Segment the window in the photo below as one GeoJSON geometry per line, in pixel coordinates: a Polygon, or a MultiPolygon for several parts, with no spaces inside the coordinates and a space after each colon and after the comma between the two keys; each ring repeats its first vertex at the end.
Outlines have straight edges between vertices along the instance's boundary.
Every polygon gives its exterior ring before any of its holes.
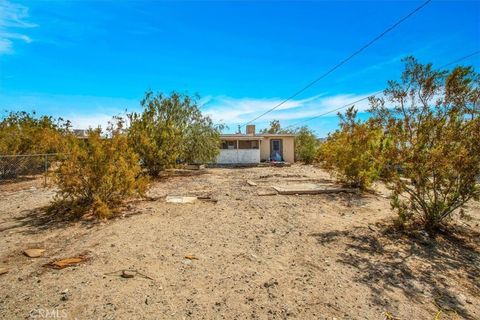
{"type": "Polygon", "coordinates": [[[236,149],[236,141],[222,141],[221,149],[230,149],[228,150],[236,149]]]}
{"type": "Polygon", "coordinates": [[[259,140],[240,140],[239,143],[239,149],[257,149],[259,148],[258,141],[259,140]]]}

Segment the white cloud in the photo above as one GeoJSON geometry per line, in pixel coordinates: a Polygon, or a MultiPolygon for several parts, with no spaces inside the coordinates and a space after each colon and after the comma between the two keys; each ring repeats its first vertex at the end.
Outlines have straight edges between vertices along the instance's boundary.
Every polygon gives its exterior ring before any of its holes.
{"type": "Polygon", "coordinates": [[[36,27],[36,25],[25,20],[29,17],[29,16],[27,7],[19,4],[15,4],[5,0],[0,0],[0,54],[6,54],[13,53],[13,48],[14,42],[19,40],[27,43],[31,43],[32,39],[21,31],[28,28],[36,27]]]}
{"type": "Polygon", "coordinates": [[[140,110],[139,104],[140,98],[136,99],[131,99],[115,97],[76,95],[21,94],[9,95],[0,93],[0,116],[6,111],[36,111],[41,115],[50,115],[54,117],[61,117],[72,122],[73,128],[78,129],[82,129],[95,128],[99,126],[105,129],[109,121],[111,121],[113,116],[123,116],[128,112],[136,111],[140,110]]]}
{"type": "Polygon", "coordinates": [[[96,114],[86,115],[71,114],[65,118],[71,121],[72,128],[77,129],[85,129],[101,127],[102,129],[106,129],[109,123],[112,119],[113,115],[100,113],[96,114]]]}
{"type": "MultiPolygon", "coordinates": [[[[290,100],[278,108],[258,120],[256,124],[262,124],[267,123],[273,119],[294,122],[316,116],[323,113],[339,108],[356,101],[368,97],[371,93],[367,94],[342,94],[330,95],[322,94],[303,99],[295,100],[290,100]]],[[[252,98],[234,98],[220,96],[222,97],[210,97],[202,110],[207,114],[211,116],[214,121],[224,123],[234,129],[238,124],[243,124],[270,109],[281,103],[285,99],[275,98],[266,98],[262,99],[252,98]]],[[[355,104],[356,109],[363,111],[369,108],[368,100],[364,100],[355,104]]],[[[336,115],[335,111],[329,115],[336,115]]]]}
{"type": "MultiPolygon", "coordinates": [[[[41,114],[45,114],[70,120],[75,129],[86,129],[90,127],[94,128],[100,126],[105,129],[112,117],[117,115],[124,116],[126,112],[141,111],[139,103],[141,97],[135,98],[106,97],[100,96],[31,94],[27,95],[8,95],[0,93],[0,103],[2,110],[23,110],[28,111],[37,110],[41,114]]],[[[283,127],[323,114],[369,96],[373,93],[365,94],[322,94],[302,99],[290,100],[277,109],[254,122],[258,128],[267,127],[270,121],[274,119],[280,120],[283,127]]],[[[198,104],[204,114],[210,115],[215,122],[227,125],[230,131],[235,131],[238,125],[243,124],[277,105],[285,99],[278,98],[236,98],[224,96],[208,96],[201,99],[198,104]]],[[[364,100],[354,105],[360,111],[365,111],[369,107],[368,100],[364,100]]],[[[329,117],[336,117],[337,110],[328,114],[329,117]]],[[[314,122],[306,122],[308,126],[314,122]]]]}

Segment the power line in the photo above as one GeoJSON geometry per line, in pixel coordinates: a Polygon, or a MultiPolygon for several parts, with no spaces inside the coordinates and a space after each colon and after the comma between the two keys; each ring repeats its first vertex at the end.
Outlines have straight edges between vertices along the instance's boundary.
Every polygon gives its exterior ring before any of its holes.
{"type": "Polygon", "coordinates": [[[329,114],[333,112],[335,112],[353,105],[362,101],[367,100],[371,97],[373,97],[383,92],[385,90],[381,89],[383,90],[378,91],[373,94],[368,96],[352,102],[342,106],[323,113],[305,120],[303,120],[293,124],[286,127],[284,128],[286,129],[297,126],[302,123],[310,121],[329,114]]]}
{"type": "Polygon", "coordinates": [[[273,111],[287,102],[300,94],[330,74],[369,47],[398,26],[406,20],[422,9],[431,2],[431,0],[427,0],[415,9],[401,19],[385,30],[373,39],[361,47],[356,51],[323,74],[319,77],[309,83],[301,89],[296,92],[275,106],[258,116],[242,125],[240,126],[242,127],[257,120],[267,114],[273,111]]]}
{"type": "Polygon", "coordinates": [[[442,69],[447,67],[451,65],[467,59],[480,53],[480,50],[479,50],[472,53],[462,57],[456,60],[446,64],[438,68],[438,69],[442,69]]]}
{"type": "MultiPolygon", "coordinates": [[[[295,123],[284,128],[286,129],[294,127],[299,125],[300,124],[307,122],[340,110],[351,106],[354,105],[359,102],[366,100],[379,94],[384,92],[384,89],[381,90],[376,92],[368,96],[363,98],[344,105],[340,107],[331,110],[315,116],[295,123]]],[[[480,54],[480,50],[474,52],[443,65],[436,69],[443,69],[453,64],[460,62],[478,54],[480,54]]]]}

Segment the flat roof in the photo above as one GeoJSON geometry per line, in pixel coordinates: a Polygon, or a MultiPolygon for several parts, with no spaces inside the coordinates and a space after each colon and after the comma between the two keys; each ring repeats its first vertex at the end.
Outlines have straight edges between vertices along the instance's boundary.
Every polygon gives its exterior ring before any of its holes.
{"type": "Polygon", "coordinates": [[[220,137],[223,140],[263,140],[264,138],[273,137],[295,137],[298,135],[294,134],[286,133],[270,134],[266,133],[264,134],[254,134],[256,135],[248,134],[221,134],[220,137]]]}
{"type": "Polygon", "coordinates": [[[263,140],[263,138],[264,137],[255,135],[239,134],[223,134],[219,136],[221,140],[263,140]]]}
{"type": "Polygon", "coordinates": [[[272,134],[265,133],[267,134],[259,134],[256,136],[269,137],[278,137],[276,136],[281,137],[294,137],[298,135],[295,134],[284,133],[272,134]]]}

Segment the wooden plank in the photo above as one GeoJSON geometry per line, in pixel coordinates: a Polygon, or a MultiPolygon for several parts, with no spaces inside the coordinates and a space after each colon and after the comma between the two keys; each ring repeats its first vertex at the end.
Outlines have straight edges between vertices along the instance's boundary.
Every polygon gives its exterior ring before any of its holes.
{"type": "Polygon", "coordinates": [[[357,193],[359,189],[353,188],[284,188],[276,186],[273,186],[273,190],[274,188],[280,195],[284,195],[307,194],[318,194],[339,193],[343,193],[341,192],[350,193],[357,193]]]}
{"type": "Polygon", "coordinates": [[[263,190],[265,191],[258,191],[257,195],[260,196],[273,196],[279,194],[275,191],[267,191],[263,190]]]}

